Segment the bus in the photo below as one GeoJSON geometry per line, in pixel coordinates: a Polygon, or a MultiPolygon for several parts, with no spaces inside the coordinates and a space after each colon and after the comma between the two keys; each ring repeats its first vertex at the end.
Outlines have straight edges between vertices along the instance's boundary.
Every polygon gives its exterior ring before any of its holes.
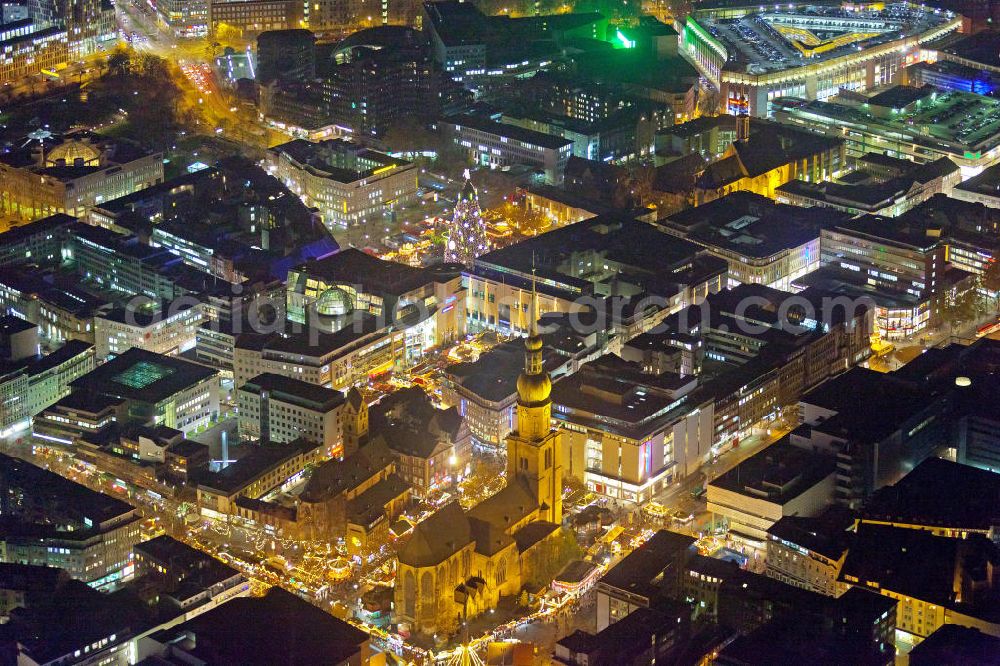
{"type": "Polygon", "coordinates": [[[1000,316],[991,322],[978,328],[976,333],[976,337],[979,338],[1000,332],[1000,316]]]}

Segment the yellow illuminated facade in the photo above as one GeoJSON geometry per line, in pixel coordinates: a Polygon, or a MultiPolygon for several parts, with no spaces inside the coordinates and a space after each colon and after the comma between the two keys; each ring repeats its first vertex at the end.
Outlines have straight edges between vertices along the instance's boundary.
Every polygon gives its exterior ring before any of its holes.
{"type": "MultiPolygon", "coordinates": [[[[454,632],[463,618],[470,618],[497,607],[501,598],[516,595],[545,555],[539,546],[559,531],[562,518],[562,487],[561,432],[551,428],[551,380],[542,363],[542,341],[533,324],[526,342],[525,369],[518,380],[518,429],[507,437],[507,485],[499,492],[464,513],[456,502],[448,505],[415,527],[412,537],[399,550],[394,602],[397,621],[425,634],[454,632]]],[[[532,313],[538,313],[533,299],[532,313]]]]}

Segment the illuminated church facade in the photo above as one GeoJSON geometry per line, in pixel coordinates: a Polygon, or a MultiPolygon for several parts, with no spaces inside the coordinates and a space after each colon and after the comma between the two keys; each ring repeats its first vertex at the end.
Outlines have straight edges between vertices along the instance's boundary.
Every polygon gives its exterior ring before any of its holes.
{"type": "Polygon", "coordinates": [[[399,550],[394,599],[396,621],[410,626],[413,631],[427,634],[455,632],[463,618],[471,618],[496,607],[502,597],[518,595],[544,551],[543,544],[559,533],[562,517],[562,491],[561,432],[551,427],[551,379],[542,367],[542,340],[534,329],[526,341],[525,367],[517,382],[518,429],[507,437],[507,483],[502,490],[466,512],[454,501],[415,527],[413,534],[399,550]]]}

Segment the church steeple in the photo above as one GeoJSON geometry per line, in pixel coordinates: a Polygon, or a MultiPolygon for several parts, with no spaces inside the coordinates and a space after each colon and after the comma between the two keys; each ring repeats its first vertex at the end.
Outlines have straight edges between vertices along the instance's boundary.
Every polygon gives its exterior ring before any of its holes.
{"type": "Polygon", "coordinates": [[[551,427],[551,380],[543,365],[543,341],[537,330],[538,308],[538,296],[533,270],[529,335],[525,341],[525,366],[517,381],[517,428],[507,438],[508,461],[507,472],[508,484],[516,480],[525,484],[536,497],[540,510],[538,518],[559,524],[562,518],[562,455],[561,432],[551,427]]]}
{"type": "Polygon", "coordinates": [[[526,439],[537,441],[544,437],[549,431],[551,380],[543,365],[543,341],[537,330],[538,306],[538,298],[535,278],[533,273],[532,282],[529,334],[525,341],[525,367],[517,381],[518,403],[518,433],[526,439]]]}

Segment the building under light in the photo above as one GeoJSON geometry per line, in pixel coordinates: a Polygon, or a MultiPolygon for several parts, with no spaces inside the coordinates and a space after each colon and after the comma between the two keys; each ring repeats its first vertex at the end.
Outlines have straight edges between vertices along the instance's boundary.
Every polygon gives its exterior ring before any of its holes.
{"type": "Polygon", "coordinates": [[[414,164],[343,140],[330,140],[314,143],[299,139],[270,148],[267,155],[267,170],[301,198],[306,205],[318,208],[326,225],[335,235],[350,228],[376,224],[384,221],[393,210],[417,200],[417,171],[414,164]]]}
{"type": "Polygon", "coordinates": [[[720,91],[719,112],[767,117],[774,114],[773,99],[790,96],[811,100],[825,100],[845,90],[862,91],[900,81],[906,66],[928,59],[923,45],[959,29],[962,19],[950,13],[935,12],[900,3],[877,11],[855,12],[845,7],[810,7],[808,12],[800,9],[764,9],[728,20],[688,17],[683,24],[680,52],[720,91]]]}

